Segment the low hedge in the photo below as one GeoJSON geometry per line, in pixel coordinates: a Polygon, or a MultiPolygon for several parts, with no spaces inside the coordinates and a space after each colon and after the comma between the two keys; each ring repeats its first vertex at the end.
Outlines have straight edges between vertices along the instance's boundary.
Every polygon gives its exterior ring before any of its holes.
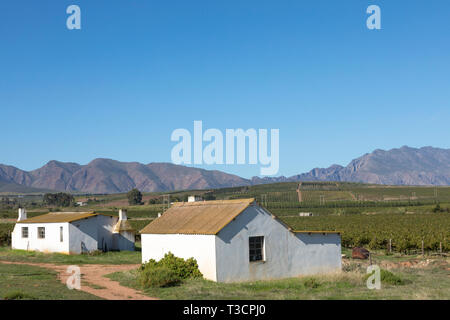
{"type": "Polygon", "coordinates": [[[193,258],[185,259],[177,257],[169,251],[162,259],[158,261],[151,259],[140,267],[139,272],[139,281],[143,287],[151,287],[155,286],[160,287],[164,287],[179,284],[182,280],[194,278],[202,278],[203,276],[198,267],[197,261],[193,258]]]}

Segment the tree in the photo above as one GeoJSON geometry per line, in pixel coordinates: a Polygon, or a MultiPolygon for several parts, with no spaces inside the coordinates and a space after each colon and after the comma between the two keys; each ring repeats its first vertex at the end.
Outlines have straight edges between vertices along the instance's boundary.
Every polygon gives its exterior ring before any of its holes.
{"type": "Polygon", "coordinates": [[[138,205],[142,204],[142,194],[138,189],[134,188],[135,189],[130,190],[127,194],[128,201],[130,205],[138,205]]]}
{"type": "Polygon", "coordinates": [[[216,199],[215,195],[211,192],[207,192],[209,193],[205,193],[203,197],[204,200],[216,200],[216,199]]]}
{"type": "Polygon", "coordinates": [[[46,193],[44,196],[43,201],[46,205],[53,206],[57,206],[68,207],[74,204],[75,200],[73,196],[70,194],[64,193],[60,192],[62,193],[56,193],[54,194],[50,193],[46,193]]]}

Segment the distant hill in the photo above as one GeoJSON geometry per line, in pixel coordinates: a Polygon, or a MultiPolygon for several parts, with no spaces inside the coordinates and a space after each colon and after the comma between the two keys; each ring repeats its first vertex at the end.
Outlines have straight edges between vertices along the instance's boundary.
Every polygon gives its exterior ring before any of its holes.
{"type": "MultiPolygon", "coordinates": [[[[399,185],[450,185],[450,149],[443,149],[430,147],[414,148],[403,146],[403,147],[386,151],[378,149],[353,160],[345,167],[338,165],[333,165],[328,168],[316,168],[308,172],[287,178],[282,177],[272,178],[267,178],[262,182],[266,183],[279,182],[280,180],[289,181],[334,181],[357,182],[378,184],[399,185]]],[[[253,183],[261,182],[260,178],[253,178],[253,183]]]]}
{"type": "Polygon", "coordinates": [[[40,189],[29,187],[22,185],[1,180],[0,181],[0,194],[3,193],[16,193],[20,194],[27,193],[29,194],[34,193],[44,193],[49,191],[51,190],[40,189]]]}
{"type": "Polygon", "coordinates": [[[234,175],[222,172],[188,167],[166,163],[157,163],[143,164],[136,162],[121,162],[109,159],[96,159],[85,165],[55,161],[51,161],[41,168],[29,172],[21,170],[12,166],[0,165],[0,192],[22,192],[16,190],[38,190],[47,189],[71,192],[100,193],[117,193],[126,192],[133,188],[146,192],[218,188],[280,182],[311,181],[338,181],[398,185],[450,185],[450,149],[442,149],[430,147],[415,148],[405,147],[386,151],[379,149],[351,161],[346,167],[339,165],[334,165],[327,168],[316,168],[308,172],[289,177],[254,177],[250,180],[234,175]]]}
{"type": "Polygon", "coordinates": [[[17,185],[40,189],[48,189],[71,192],[102,193],[117,193],[126,192],[133,188],[146,192],[191,189],[203,189],[251,185],[250,181],[240,177],[222,172],[181,166],[168,163],[151,163],[146,165],[136,162],[123,162],[107,159],[96,159],[85,165],[55,161],[51,161],[39,169],[28,172],[11,166],[0,165],[0,180],[4,185],[4,189],[8,189],[7,183],[13,189],[17,189],[17,185]]]}

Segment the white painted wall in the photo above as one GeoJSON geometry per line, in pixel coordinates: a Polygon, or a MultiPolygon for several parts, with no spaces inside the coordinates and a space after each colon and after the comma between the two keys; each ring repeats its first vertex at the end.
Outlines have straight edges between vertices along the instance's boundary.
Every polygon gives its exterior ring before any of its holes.
{"type": "Polygon", "coordinates": [[[29,224],[17,223],[12,233],[12,249],[34,250],[46,252],[55,252],[77,254],[87,251],[104,250],[129,250],[134,251],[134,233],[128,232],[121,234],[113,234],[114,227],[118,221],[118,217],[100,215],[68,223],[31,223],[29,224]],[[46,227],[46,235],[45,239],[37,239],[37,227],[46,227]],[[22,227],[29,227],[29,234],[28,238],[22,238],[22,227]],[[60,227],[63,226],[63,242],[60,242],[60,227]]]}
{"type": "MultiPolygon", "coordinates": [[[[144,263],[151,259],[159,260],[164,257],[164,253],[172,252],[175,256],[187,259],[193,257],[196,259],[200,270],[205,278],[210,280],[217,281],[216,271],[215,242],[215,235],[191,235],[169,234],[141,234],[142,252],[142,262],[144,263]]],[[[235,263],[233,261],[229,260],[230,265],[235,263]]]]}
{"type": "Polygon", "coordinates": [[[96,217],[91,217],[91,218],[75,221],[69,224],[69,235],[70,239],[69,246],[69,250],[71,254],[80,254],[80,253],[98,250],[98,229],[96,217]]]}
{"type": "Polygon", "coordinates": [[[311,234],[295,234],[287,230],[280,221],[273,219],[271,215],[260,207],[252,206],[247,209],[220,232],[216,238],[216,252],[217,282],[228,282],[284,278],[310,274],[333,272],[341,270],[341,255],[340,236],[336,234],[311,234]],[[249,262],[249,236],[264,236],[264,261],[258,262],[249,262]]]}
{"type": "Polygon", "coordinates": [[[17,223],[12,233],[12,249],[31,250],[45,252],[50,252],[69,253],[69,223],[28,223],[30,224],[17,223]],[[38,237],[38,227],[45,227],[45,239],[39,239],[38,237]],[[22,227],[28,227],[28,238],[22,238],[22,227]],[[63,242],[60,241],[60,227],[63,227],[63,242]]]}
{"type": "Polygon", "coordinates": [[[113,235],[113,229],[117,222],[119,218],[110,216],[99,215],[95,218],[90,219],[97,219],[96,222],[98,230],[97,241],[97,249],[100,250],[110,251],[111,250],[117,250],[114,244],[113,235]]]}

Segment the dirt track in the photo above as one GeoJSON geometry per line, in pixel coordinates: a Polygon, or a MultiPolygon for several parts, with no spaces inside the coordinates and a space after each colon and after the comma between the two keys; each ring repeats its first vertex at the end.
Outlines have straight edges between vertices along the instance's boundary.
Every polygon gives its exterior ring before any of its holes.
{"type": "MultiPolygon", "coordinates": [[[[128,270],[137,269],[139,265],[93,265],[80,265],[81,273],[81,290],[107,300],[157,300],[157,298],[152,298],[144,295],[133,289],[122,286],[117,282],[103,276],[111,273],[128,270]]],[[[60,265],[44,263],[32,263],[14,262],[0,261],[0,263],[9,264],[21,264],[42,267],[56,271],[61,282],[65,284],[70,274],[66,272],[69,265],[60,265]]]]}

